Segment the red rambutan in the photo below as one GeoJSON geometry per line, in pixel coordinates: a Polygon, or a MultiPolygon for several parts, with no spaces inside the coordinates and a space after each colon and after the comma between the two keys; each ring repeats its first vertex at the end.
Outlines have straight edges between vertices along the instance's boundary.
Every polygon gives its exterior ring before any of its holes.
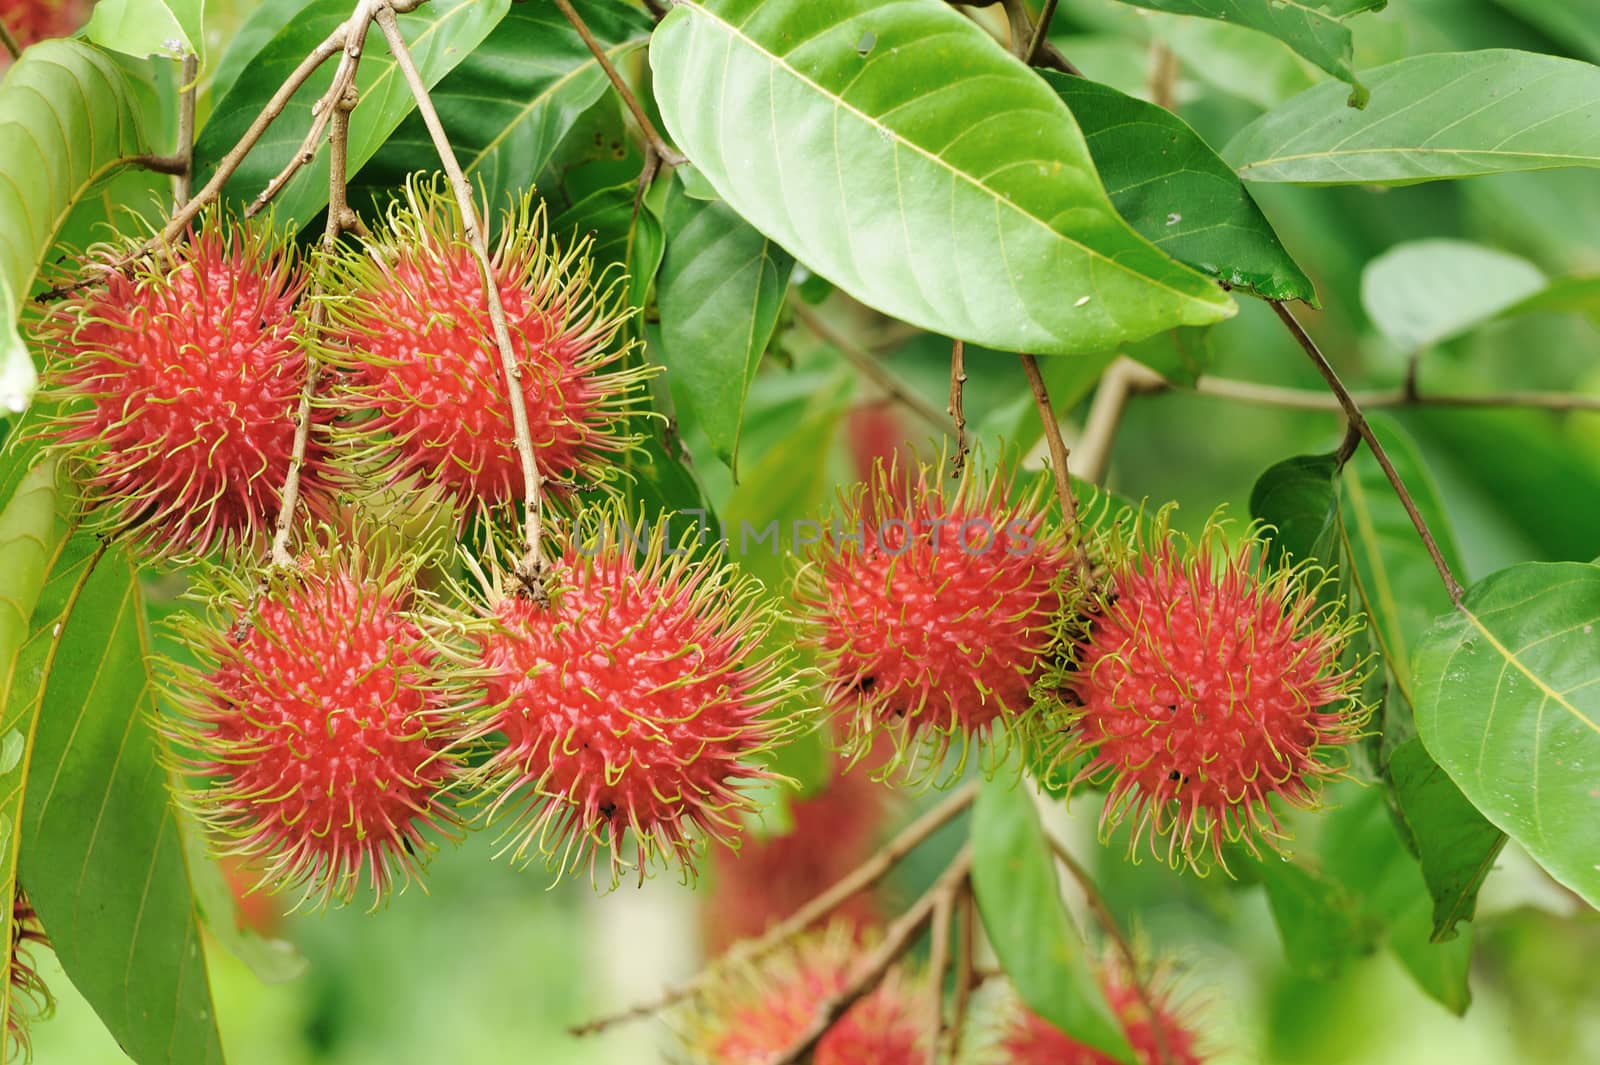
{"type": "MultiPolygon", "coordinates": [[[[437,484],[455,501],[490,506],[521,499],[523,483],[507,386],[486,303],[480,266],[464,236],[457,205],[435,185],[414,180],[381,229],[362,249],[333,259],[325,347],[343,385],[326,400],[341,410],[366,411],[366,417],[347,427],[351,440],[396,482],[412,474],[437,484]]],[[[547,233],[543,209],[526,200],[505,218],[492,263],[518,365],[537,466],[552,492],[604,479],[616,454],[633,444],[622,423],[635,400],[640,371],[619,368],[626,349],[613,343],[625,318],[618,277],[596,279],[587,238],[564,249],[547,233]]]]}
{"type": "Polygon", "coordinates": [[[940,483],[938,471],[922,470],[903,492],[892,487],[893,473],[880,468],[874,485],[859,487],[800,576],[796,596],[811,616],[811,643],[817,648],[830,703],[843,716],[848,748],[859,757],[879,732],[889,732],[901,757],[886,764],[886,772],[903,763],[907,777],[915,775],[918,757],[929,755],[928,774],[937,773],[952,743],[959,741],[963,756],[972,737],[987,729],[1009,732],[1031,706],[1031,687],[1043,669],[1054,640],[1055,619],[1064,607],[1067,546],[1044,526],[1043,483],[1017,503],[1008,501],[1008,484],[998,481],[983,485],[969,471],[952,491],[940,483]]]}
{"type": "Polygon", "coordinates": [[[170,726],[180,773],[195,777],[200,787],[183,798],[212,833],[219,856],[243,858],[273,890],[300,886],[301,902],[350,901],[364,875],[377,905],[398,878],[411,880],[433,845],[423,830],[448,833],[455,819],[444,803],[444,793],[458,778],[460,718],[444,707],[434,642],[407,611],[408,575],[397,567],[374,573],[356,552],[317,551],[292,568],[273,570],[258,601],[249,587],[228,581],[217,601],[216,622],[247,612],[232,632],[216,626],[185,634],[200,651],[202,667],[170,684],[180,716],[170,726]]]}
{"type": "MultiPolygon", "coordinates": [[[[846,924],[835,924],[824,932],[803,937],[759,961],[730,967],[700,997],[700,1004],[677,1024],[680,1037],[696,1060],[711,1065],[763,1065],[803,1035],[826,1000],[844,990],[866,953],[862,939],[846,924]]],[[[819,1041],[812,1059],[815,1065],[926,1065],[932,1022],[932,997],[925,980],[897,967],[890,970],[879,985],[844,1013],[819,1041]]]]}
{"type": "Polygon", "coordinates": [[[10,928],[9,986],[7,996],[5,1053],[0,1058],[28,1060],[32,1057],[29,1025],[33,1017],[48,1015],[53,1007],[53,1000],[48,988],[36,970],[32,954],[32,944],[48,945],[49,941],[21,885],[14,886],[10,928]]]}
{"type": "MultiPolygon", "coordinates": [[[[1120,965],[1106,964],[1099,973],[1101,989],[1141,1065],[1202,1065],[1204,1060],[1197,1049],[1198,1037],[1183,1009],[1172,1004],[1160,974],[1146,990],[1152,1000],[1149,1008],[1120,965]]],[[[990,1053],[984,1056],[985,1065],[1115,1065],[1115,1059],[1092,1047],[1086,1046],[1030,1011],[1018,1001],[1006,1007],[1006,1016],[990,1053]]]]}
{"type": "Polygon", "coordinates": [[[758,585],[705,558],[668,551],[659,530],[648,538],[602,536],[602,542],[571,546],[550,571],[548,606],[518,593],[499,595],[476,632],[477,652],[462,673],[479,735],[504,737],[476,776],[496,796],[489,809],[491,820],[511,811],[508,848],[519,862],[539,852],[550,866],[565,871],[608,854],[612,883],[629,862],[623,857],[624,835],[631,832],[641,878],[650,860],[678,861],[690,872],[699,839],[731,840],[754,801],[741,787],[776,778],[758,762],[790,726],[778,708],[788,692],[778,656],[758,649],[772,622],[758,585]]]}
{"type": "MultiPolygon", "coordinates": [[[[88,20],[92,0],[0,0],[0,20],[23,49],[42,40],[69,36],[88,20]]],[[[5,50],[0,49],[0,72],[10,66],[11,58],[5,50]]]]}
{"type": "MultiPolygon", "coordinates": [[[[309,363],[296,334],[295,304],[306,279],[295,257],[268,229],[235,225],[212,214],[182,242],[129,269],[108,272],[102,284],[56,306],[41,330],[54,355],[46,374],[52,397],[61,403],[58,438],[84,455],[88,493],[112,528],[131,532],[160,555],[197,556],[222,546],[263,547],[276,515],[292,456],[296,412],[309,363]]],[[[300,482],[306,499],[315,500],[326,461],[314,432],[300,482]]]]}
{"type": "Polygon", "coordinates": [[[1256,854],[1258,837],[1271,843],[1283,837],[1271,799],[1306,808],[1315,802],[1322,780],[1343,771],[1328,756],[1358,736],[1367,715],[1359,700],[1359,672],[1342,662],[1354,623],[1340,620],[1333,605],[1320,605],[1313,570],[1266,566],[1260,536],[1253,530],[1231,549],[1214,522],[1196,542],[1176,542],[1161,520],[1153,542],[1112,566],[1106,605],[1096,614],[1065,685],[1068,695],[1058,764],[1081,761],[1074,778],[1108,784],[1102,829],[1133,820],[1132,849],[1144,835],[1170,863],[1203,867],[1208,857],[1222,862],[1224,841],[1241,842],[1256,854]]]}

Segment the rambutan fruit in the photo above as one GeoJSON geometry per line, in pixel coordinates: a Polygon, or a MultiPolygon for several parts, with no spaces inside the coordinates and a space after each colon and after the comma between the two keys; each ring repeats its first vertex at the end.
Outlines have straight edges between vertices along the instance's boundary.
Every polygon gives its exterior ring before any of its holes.
{"type": "MultiPolygon", "coordinates": [[[[360,250],[347,251],[329,261],[328,325],[321,342],[341,384],[326,400],[339,410],[366,412],[346,428],[351,445],[377,464],[384,479],[399,481],[411,474],[441,486],[455,502],[485,507],[521,500],[523,485],[508,389],[486,301],[482,275],[453,200],[436,184],[414,179],[382,225],[360,250]]],[[[642,371],[621,366],[627,349],[616,342],[625,317],[620,276],[597,276],[587,237],[566,247],[546,232],[544,209],[527,198],[505,216],[491,262],[518,366],[536,464],[549,493],[559,496],[577,486],[605,481],[618,454],[633,444],[624,423],[638,396],[642,371]]]]}
{"type": "Polygon", "coordinates": [[[5,1060],[29,1060],[31,1056],[30,1024],[33,1018],[48,1015],[53,1007],[53,998],[37,970],[32,955],[33,944],[48,945],[49,941],[20,883],[14,887],[10,926],[9,987],[5,1020],[6,1031],[5,1060]]]}
{"type": "MultiPolygon", "coordinates": [[[[709,1065],[764,1065],[803,1036],[826,1001],[846,988],[871,945],[846,923],[835,923],[823,932],[806,935],[758,961],[728,966],[701,995],[696,1006],[674,1019],[679,1038],[694,1060],[709,1065]]],[[[815,1065],[925,1065],[932,1028],[933,997],[925,979],[900,966],[891,968],[879,985],[848,1009],[820,1040],[812,1060],[815,1065]]]]}
{"type": "MultiPolygon", "coordinates": [[[[764,838],[745,840],[740,847],[718,846],[712,850],[711,886],[703,910],[708,951],[715,954],[741,939],[757,936],[832,886],[873,854],[889,808],[890,790],[863,771],[837,773],[814,794],[789,799],[787,830],[764,838]]],[[[870,893],[865,892],[844,902],[834,913],[858,925],[872,924],[879,915],[870,893]]]]}
{"type": "MultiPolygon", "coordinates": [[[[22,49],[45,39],[69,36],[87,21],[91,5],[90,0],[0,0],[0,19],[22,49]]],[[[0,48],[0,71],[4,71],[11,64],[11,56],[0,48]]]]}
{"type": "Polygon", "coordinates": [[[477,736],[495,741],[474,777],[492,796],[489,820],[509,819],[506,848],[517,862],[539,855],[560,872],[596,863],[604,853],[614,885],[627,865],[635,863],[642,879],[651,860],[692,870],[700,840],[731,841],[754,802],[748,787],[778,778],[760,762],[792,726],[781,706],[790,693],[780,654],[759,648],[774,620],[759,585],[709,558],[667,548],[664,533],[609,535],[624,525],[615,508],[604,507],[606,533],[586,543],[575,538],[548,571],[546,605],[520,591],[493,593],[486,617],[469,622],[477,646],[461,674],[477,736]],[[630,832],[636,862],[624,857],[624,839],[630,832]]]}
{"type": "MultiPolygon", "coordinates": [[[[109,271],[98,285],[56,306],[41,327],[41,338],[53,352],[45,380],[61,412],[51,432],[84,459],[86,492],[110,529],[129,532],[156,554],[191,558],[226,547],[262,548],[271,532],[294,451],[295,418],[309,364],[297,334],[295,308],[306,278],[294,252],[267,228],[230,222],[213,213],[179,243],[123,271],[109,271]]],[[[313,432],[301,477],[302,496],[316,507],[327,461],[317,432],[313,432]]]]}
{"type": "MultiPolygon", "coordinates": [[[[1099,984],[1140,1065],[1204,1065],[1199,1049],[1200,1039],[1188,1010],[1174,1002],[1166,972],[1158,972],[1145,988],[1149,1005],[1122,965],[1107,963],[1099,971],[1099,984]]],[[[979,1056],[984,1065],[1116,1065],[1112,1057],[1069,1036],[1015,1000],[1001,1007],[1002,1018],[991,1044],[979,1056]]]]}
{"type": "Polygon", "coordinates": [[[1108,791],[1101,818],[1103,832],[1126,820],[1133,822],[1130,851],[1144,838],[1172,865],[1187,863],[1203,872],[1212,858],[1222,864],[1224,843],[1237,842],[1259,855],[1258,839],[1273,845],[1284,837],[1272,800],[1303,808],[1314,805],[1324,780],[1345,769],[1338,752],[1359,736],[1368,714],[1359,697],[1360,671],[1345,661],[1346,646],[1358,623],[1341,618],[1336,603],[1319,603],[1319,570],[1267,565],[1260,532],[1252,528],[1231,548],[1216,521],[1194,542],[1170,534],[1164,516],[1124,559],[1111,562],[1105,605],[1095,613],[1067,677],[1057,765],[1073,765],[1073,780],[1103,783],[1108,791]]]}
{"type": "Polygon", "coordinates": [[[350,901],[364,878],[378,904],[396,882],[413,880],[433,845],[428,833],[449,834],[456,820],[445,799],[459,775],[462,719],[446,705],[435,642],[411,611],[409,574],[401,566],[371,567],[357,550],[317,547],[292,566],[269,571],[263,592],[227,574],[220,577],[210,625],[192,621],[182,635],[199,653],[200,667],[176,673],[167,684],[178,715],[168,721],[179,773],[198,785],[180,796],[210,831],[218,857],[239,857],[272,889],[300,888],[299,905],[350,901]]]}
{"type": "Polygon", "coordinates": [[[796,597],[809,617],[809,642],[817,650],[830,704],[842,719],[847,748],[859,757],[880,733],[891,735],[899,756],[886,762],[885,775],[902,769],[907,779],[918,776],[918,759],[929,758],[922,775],[937,776],[953,744],[965,756],[970,740],[987,731],[1012,736],[1031,709],[1031,689],[1055,644],[1055,620],[1071,598],[1065,541],[1046,526],[1042,483],[1013,503],[1005,481],[982,482],[969,468],[953,489],[941,483],[939,471],[924,468],[903,487],[896,487],[893,471],[880,466],[874,482],[849,495],[797,581],[796,597]]]}

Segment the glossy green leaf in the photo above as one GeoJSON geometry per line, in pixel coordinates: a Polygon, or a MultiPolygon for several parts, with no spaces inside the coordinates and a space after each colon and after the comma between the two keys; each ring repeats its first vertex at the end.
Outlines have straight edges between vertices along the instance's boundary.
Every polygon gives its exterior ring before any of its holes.
{"type": "Polygon", "coordinates": [[[204,35],[202,29],[203,0],[98,0],[83,33],[88,40],[107,49],[137,57],[158,56],[177,58],[191,53],[204,58],[204,35]]]}
{"type": "Polygon", "coordinates": [[[1137,1059],[1095,979],[1088,952],[1062,901],[1055,860],[1027,788],[1008,773],[983,784],[973,810],[970,839],[973,847],[973,891],[986,934],[1002,966],[1029,1009],[1081,1043],[1129,1065],[1137,1059]]]}
{"type": "Polygon", "coordinates": [[[1338,471],[1336,455],[1323,454],[1297,456],[1281,461],[1264,472],[1252,489],[1250,511],[1252,517],[1273,527],[1268,557],[1275,562],[1282,560],[1297,562],[1316,559],[1326,566],[1337,562],[1337,526],[1338,504],[1336,489],[1338,471]]]}
{"type": "Polygon", "coordinates": [[[1494,0],[1495,4],[1516,14],[1559,41],[1592,60],[1600,61],[1600,0],[1494,0]]]}
{"type": "Polygon", "coordinates": [[[1278,857],[1267,857],[1258,868],[1287,959],[1297,972],[1325,981],[1337,977],[1350,962],[1374,951],[1383,927],[1362,909],[1360,902],[1341,883],[1305,865],[1278,857]]]}
{"type": "Polygon", "coordinates": [[[1600,68],[1570,59],[1505,49],[1419,55],[1382,66],[1362,75],[1373,92],[1370,105],[1360,112],[1346,108],[1338,85],[1319,85],[1273,109],[1240,132],[1222,153],[1245,180],[1325,184],[1400,185],[1494,173],[1571,166],[1600,167],[1600,122],[1596,121],[1595,100],[1600,97],[1600,68]]]}
{"type": "Polygon", "coordinates": [[[721,202],[692,199],[674,181],[664,206],[665,250],[655,284],[661,325],[661,355],[678,408],[689,407],[719,456],[737,472],[737,452],[748,387],[775,328],[794,260],[721,202]]]}
{"type": "Polygon", "coordinates": [[[1040,73],[1074,114],[1114,207],[1139,233],[1178,260],[1235,288],[1269,299],[1317,302],[1313,285],[1282,246],[1272,228],[1240,180],[1192,128],[1170,111],[1089,80],[1049,71],[1040,73]]]}
{"type": "Polygon", "coordinates": [[[1299,54],[1350,85],[1349,104],[1358,107],[1365,105],[1368,96],[1352,65],[1352,35],[1341,19],[1357,12],[1382,7],[1387,0],[1372,2],[1341,0],[1123,0],[1138,7],[1219,20],[1261,31],[1281,40],[1299,54]]]}
{"type": "MultiPolygon", "coordinates": [[[[580,116],[610,88],[605,74],[580,37],[553,4],[525,3],[515,5],[489,36],[435,88],[431,95],[464,171],[494,207],[502,207],[534,184],[580,116]]],[[[574,4],[614,65],[647,42],[652,23],[645,12],[614,0],[582,0],[574,4]]],[[[395,185],[435,151],[419,115],[412,113],[362,171],[363,184],[395,185]]]]}
{"type": "Polygon", "coordinates": [[[1233,313],[1233,303],[1214,284],[1163,255],[1116,216],[1071,114],[1053,92],[976,25],[945,5],[911,0],[847,0],[824,4],[764,4],[749,0],[685,0],[658,26],[650,52],[658,101],[668,130],[725,202],[817,274],[887,314],[938,333],[1003,349],[1066,355],[1102,351],[1175,325],[1212,323],[1233,313]]]}
{"type": "Polygon", "coordinates": [[[1442,940],[1455,936],[1458,922],[1473,919],[1477,894],[1507,839],[1506,835],[1484,818],[1428,753],[1419,739],[1414,737],[1401,743],[1389,756],[1387,770],[1403,820],[1433,901],[1431,939],[1442,940]]]}
{"type": "MultiPolygon", "coordinates": [[[[285,26],[250,61],[215,107],[197,140],[195,150],[197,182],[206,182],[290,72],[350,14],[349,0],[316,0],[285,26]]],[[[478,46],[505,14],[510,0],[433,0],[398,20],[425,83],[431,88],[478,46]]],[[[350,118],[349,166],[358,171],[415,107],[412,95],[377,30],[371,32],[356,76],[360,102],[350,118]]],[[[338,60],[336,56],[315,73],[284,109],[226,185],[225,196],[237,202],[250,202],[299,150],[311,121],[311,108],[330,83],[338,60]]],[[[319,144],[317,157],[286,184],[276,199],[277,217],[305,224],[327,204],[328,166],[326,146],[319,144]]],[[[434,169],[437,157],[422,156],[415,160],[416,169],[434,169]]]]}
{"type": "Polygon", "coordinates": [[[212,100],[224,99],[239,77],[278,33],[298,18],[316,0],[274,0],[274,2],[255,5],[238,29],[231,35],[214,71],[209,88],[212,100]]]}
{"type": "Polygon", "coordinates": [[[1428,750],[1476,808],[1518,842],[1555,877],[1593,905],[1600,905],[1600,864],[1597,860],[1595,826],[1600,823],[1600,791],[1595,788],[1595,768],[1600,760],[1600,566],[1586,563],[1523,563],[1496,573],[1469,588],[1461,607],[1442,618],[1423,637],[1415,656],[1417,729],[1428,750]]]}
{"type": "Polygon", "coordinates": [[[1362,305],[1375,326],[1402,353],[1415,354],[1496,318],[1546,287],[1545,275],[1537,266],[1520,257],[1468,241],[1432,239],[1398,244],[1366,265],[1361,278],[1362,305]]]}
{"type": "Polygon", "coordinates": [[[23,409],[33,394],[33,371],[16,327],[20,304],[30,294],[43,261],[75,203],[120,169],[128,158],[153,150],[149,132],[160,125],[153,114],[158,104],[153,86],[132,65],[122,64],[81,41],[54,40],[31,47],[0,81],[0,258],[0,407],[13,412],[23,409]]]}

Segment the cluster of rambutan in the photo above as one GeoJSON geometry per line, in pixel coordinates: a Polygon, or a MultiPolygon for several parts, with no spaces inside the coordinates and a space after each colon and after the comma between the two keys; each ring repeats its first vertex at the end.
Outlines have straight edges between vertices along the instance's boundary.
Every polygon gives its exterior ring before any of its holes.
{"type": "MultiPolygon", "coordinates": [[[[657,534],[642,551],[559,533],[535,587],[503,577],[498,546],[438,590],[439,559],[394,546],[389,515],[362,504],[428,493],[473,527],[492,529],[521,495],[515,432],[479,268],[458,215],[435,186],[418,182],[362,244],[306,260],[270,231],[208,215],[196,229],[54,308],[39,333],[50,356],[41,402],[55,413],[44,431],[64,449],[102,533],[121,536],[154,562],[188,562],[205,610],[178,623],[196,662],[164,669],[170,712],[162,722],[187,802],[211,833],[215,849],[273,889],[297,887],[304,902],[348,901],[364,882],[378,899],[416,872],[436,843],[468,823],[497,823],[514,855],[617,879],[624,867],[691,860],[698,840],[731,837],[788,719],[777,706],[789,682],[776,655],[759,648],[771,620],[755,586],[712,558],[679,554],[657,534]],[[293,470],[312,520],[299,526],[294,564],[260,564],[293,470]],[[316,388],[302,461],[295,462],[297,413],[304,389],[316,388]]],[[[504,218],[492,261],[547,500],[575,512],[577,487],[602,482],[621,449],[641,378],[618,334],[623,318],[616,284],[595,276],[586,240],[564,247],[527,205],[504,218]]],[[[600,526],[625,519],[614,504],[600,526]]]]}

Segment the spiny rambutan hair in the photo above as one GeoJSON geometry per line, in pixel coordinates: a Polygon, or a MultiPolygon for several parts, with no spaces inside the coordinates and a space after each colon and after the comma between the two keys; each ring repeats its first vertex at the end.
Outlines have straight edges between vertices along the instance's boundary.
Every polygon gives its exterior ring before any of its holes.
{"type": "MultiPolygon", "coordinates": [[[[704,1065],[763,1065],[802,1038],[827,1000],[846,988],[873,945],[873,935],[861,933],[845,922],[835,922],[822,932],[809,934],[756,961],[726,964],[697,997],[696,1003],[671,1019],[683,1049],[704,1065]]],[[[847,1010],[824,1034],[811,1059],[815,1065],[926,1065],[933,1020],[933,998],[926,979],[901,965],[891,968],[877,986],[847,1010]]]]}
{"type": "Polygon", "coordinates": [[[961,769],[946,766],[951,746],[959,747],[963,763],[972,738],[984,733],[1008,738],[1023,731],[1032,703],[1031,690],[1053,648],[1055,619],[1077,595],[1070,588],[1067,541],[1045,523],[1044,484],[1041,480],[1014,502],[1006,479],[982,479],[969,464],[954,488],[941,482],[941,470],[923,467],[902,487],[891,469],[880,466],[873,481],[842,497],[839,512],[797,580],[796,596],[808,618],[809,642],[817,651],[830,703],[842,720],[847,749],[859,757],[882,732],[891,736],[898,755],[884,764],[883,775],[900,772],[907,778],[954,778],[961,769]]]}
{"type": "Polygon", "coordinates": [[[33,955],[34,945],[49,946],[49,940],[21,885],[14,884],[9,940],[9,986],[7,994],[5,1052],[2,1056],[7,1060],[31,1060],[31,1042],[29,1030],[32,1020],[49,1014],[53,1008],[53,998],[37,970],[33,955]]]}
{"type": "MultiPolygon", "coordinates": [[[[180,241],[122,270],[107,271],[100,283],[55,306],[41,325],[40,337],[50,351],[45,398],[61,405],[48,433],[83,457],[86,493],[110,530],[129,533],[155,554],[189,559],[222,548],[264,549],[278,511],[293,452],[297,410],[309,365],[297,334],[296,307],[306,276],[292,248],[268,226],[226,220],[213,210],[180,241]]],[[[320,511],[327,463],[320,432],[313,428],[300,481],[303,500],[320,511]]]]}
{"type": "Polygon", "coordinates": [[[485,616],[465,622],[476,646],[459,675],[475,734],[493,747],[473,777],[493,798],[486,812],[489,820],[506,822],[506,850],[520,863],[541,855],[548,866],[563,872],[588,864],[593,879],[602,854],[613,885],[631,863],[642,878],[651,862],[680,865],[690,875],[701,840],[732,841],[753,801],[748,788],[778,778],[761,762],[791,729],[792,719],[783,708],[791,682],[781,653],[760,648],[775,618],[759,584],[683,546],[669,550],[664,524],[652,531],[630,526],[615,506],[585,512],[583,526],[600,531],[585,541],[574,526],[563,555],[547,570],[547,605],[496,578],[485,616]]]}
{"type": "Polygon", "coordinates": [[[1065,676],[1055,765],[1068,766],[1069,782],[1090,781],[1108,788],[1101,819],[1104,834],[1125,820],[1132,823],[1130,854],[1143,838],[1170,864],[1205,870],[1213,860],[1222,865],[1224,843],[1237,842],[1259,855],[1258,839],[1274,846],[1284,837],[1272,800],[1303,808],[1315,805],[1325,779],[1342,773],[1348,761],[1339,752],[1359,736],[1369,713],[1360,700],[1361,669],[1346,662],[1347,645],[1360,622],[1342,618],[1338,603],[1318,601],[1326,582],[1320,569],[1268,565],[1261,530],[1251,526],[1232,547],[1223,540],[1223,524],[1214,518],[1196,541],[1172,534],[1162,513],[1147,536],[1135,525],[1125,557],[1110,562],[1107,594],[1065,676]]]}
{"type": "MultiPolygon", "coordinates": [[[[1108,961],[1101,964],[1096,978],[1140,1065],[1200,1065],[1204,1063],[1192,1008],[1176,999],[1170,969],[1157,968],[1145,982],[1143,992],[1122,963],[1108,961]]],[[[977,1058],[979,1065],[1116,1065],[1115,1058],[1066,1034],[1030,1010],[1009,990],[977,1058]]]]}
{"type": "Polygon", "coordinates": [[[434,846],[430,835],[451,835],[456,821],[445,796],[459,777],[464,719],[448,707],[439,678],[439,648],[414,611],[410,569],[395,563],[375,568],[355,548],[330,546],[327,531],[293,566],[270,570],[258,594],[254,582],[219,573],[208,619],[182,622],[181,638],[198,651],[199,667],[173,670],[167,685],[177,715],[167,721],[178,773],[195,781],[180,797],[210,831],[217,855],[241,857],[271,890],[300,889],[299,906],[351,901],[364,879],[378,905],[396,883],[414,879],[434,846]]]}
{"type": "MultiPolygon", "coordinates": [[[[457,503],[489,508],[522,499],[523,487],[507,381],[487,305],[480,265],[465,237],[458,207],[439,183],[415,178],[364,247],[339,253],[328,262],[327,325],[320,342],[341,384],[325,398],[334,409],[359,415],[342,426],[341,437],[360,463],[364,457],[392,481],[412,475],[440,484],[457,503]]],[[[626,315],[621,274],[596,274],[589,237],[566,245],[547,233],[543,202],[534,207],[530,194],[504,216],[491,261],[517,363],[537,466],[549,492],[561,497],[576,486],[603,482],[617,466],[616,457],[636,442],[625,430],[625,419],[639,398],[643,370],[623,367],[627,348],[616,341],[626,315]]]]}

